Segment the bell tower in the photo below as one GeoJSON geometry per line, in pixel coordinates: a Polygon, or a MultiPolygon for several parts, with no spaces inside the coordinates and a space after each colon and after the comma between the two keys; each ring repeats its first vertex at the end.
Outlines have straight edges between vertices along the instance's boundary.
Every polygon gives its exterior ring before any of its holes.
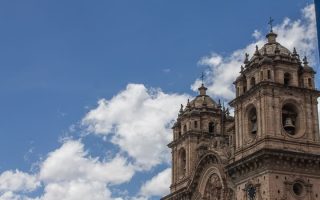
{"type": "MultiPolygon", "coordinates": [[[[223,163],[227,163],[228,157],[231,153],[228,145],[232,145],[233,127],[233,117],[229,116],[229,111],[223,107],[220,103],[216,103],[213,99],[209,97],[206,93],[207,88],[202,84],[199,88],[199,94],[192,101],[188,101],[185,107],[182,105],[176,122],[173,126],[173,140],[168,146],[172,152],[172,183],[170,187],[171,194],[163,198],[168,200],[179,199],[189,199],[193,196],[205,196],[212,192],[209,187],[205,193],[205,184],[201,188],[201,193],[194,192],[199,177],[198,173],[202,173],[201,169],[205,166],[203,163],[212,162],[219,166],[223,163]],[[227,134],[228,130],[231,130],[232,134],[227,134]]],[[[214,168],[216,173],[208,172],[211,177],[220,181],[221,185],[225,184],[225,176],[221,167],[221,174],[218,168],[214,168]]],[[[219,188],[219,195],[222,196],[226,195],[223,190],[227,191],[227,187],[224,185],[224,189],[219,188]]]]}
{"type": "Polygon", "coordinates": [[[320,144],[317,99],[320,94],[315,88],[314,77],[315,71],[310,67],[306,57],[301,61],[296,49],[291,52],[276,40],[277,34],[273,32],[271,25],[271,31],[266,35],[267,43],[260,49],[256,46],[255,54],[250,58],[246,53],[244,64],[241,68],[240,75],[234,83],[236,90],[236,98],[229,103],[235,110],[235,152],[227,167],[228,172],[235,185],[236,199],[267,199],[272,200],[279,199],[303,199],[307,200],[320,199],[320,144]]]}

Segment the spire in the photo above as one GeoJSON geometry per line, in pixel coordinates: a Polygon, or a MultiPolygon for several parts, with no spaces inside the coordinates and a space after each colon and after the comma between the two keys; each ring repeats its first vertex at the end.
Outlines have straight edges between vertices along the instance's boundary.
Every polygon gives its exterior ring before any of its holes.
{"type": "Polygon", "coordinates": [[[182,103],[180,109],[179,114],[181,115],[183,112],[183,107],[182,103]]]}
{"type": "Polygon", "coordinates": [[[268,24],[270,25],[270,31],[266,36],[267,40],[268,38],[268,43],[276,43],[276,40],[277,34],[273,32],[273,24],[272,24],[274,20],[270,17],[268,24]]]}
{"type": "Polygon", "coordinates": [[[295,47],[293,49],[293,54],[291,55],[296,56],[298,55],[295,47]]]}
{"type": "Polygon", "coordinates": [[[190,104],[190,100],[188,99],[186,108],[188,109],[192,106],[190,104]]]}
{"type": "Polygon", "coordinates": [[[256,49],[254,55],[256,56],[260,56],[261,55],[258,49],[258,45],[256,45],[256,49]]]}
{"type": "Polygon", "coordinates": [[[303,61],[304,66],[307,66],[308,64],[307,58],[308,57],[304,56],[303,61]]]}
{"type": "Polygon", "coordinates": [[[247,53],[245,53],[245,57],[244,64],[248,64],[249,62],[249,54],[247,53]]]}

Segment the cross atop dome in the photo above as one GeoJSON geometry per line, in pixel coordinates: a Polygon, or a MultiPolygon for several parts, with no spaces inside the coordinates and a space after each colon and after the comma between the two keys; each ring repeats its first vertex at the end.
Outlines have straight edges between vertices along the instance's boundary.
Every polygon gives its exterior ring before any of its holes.
{"type": "Polygon", "coordinates": [[[270,25],[270,31],[266,36],[267,40],[268,38],[268,43],[273,44],[271,43],[276,43],[276,40],[277,34],[273,32],[273,21],[275,20],[270,17],[268,24],[270,25]]]}
{"type": "Polygon", "coordinates": [[[206,91],[207,89],[204,85],[204,76],[205,78],[203,71],[200,77],[201,79],[202,84],[201,82],[201,87],[198,88],[200,95],[203,95],[201,96],[206,95],[206,91]]]}

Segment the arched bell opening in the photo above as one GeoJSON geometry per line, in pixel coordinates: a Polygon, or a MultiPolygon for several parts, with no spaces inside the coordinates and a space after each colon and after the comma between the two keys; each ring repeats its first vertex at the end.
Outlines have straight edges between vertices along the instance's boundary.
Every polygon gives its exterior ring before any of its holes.
{"type": "Polygon", "coordinates": [[[184,148],[181,148],[179,151],[179,152],[178,156],[179,154],[178,170],[179,178],[183,178],[185,176],[186,172],[186,152],[184,148]]]}
{"type": "Polygon", "coordinates": [[[283,105],[282,110],[282,126],[286,133],[293,136],[297,134],[299,126],[299,113],[297,108],[294,104],[290,103],[286,103],[288,104],[283,105]]]}
{"type": "Polygon", "coordinates": [[[248,128],[249,132],[252,136],[256,136],[258,130],[257,119],[257,112],[255,107],[253,107],[249,110],[248,115],[248,128]]]}

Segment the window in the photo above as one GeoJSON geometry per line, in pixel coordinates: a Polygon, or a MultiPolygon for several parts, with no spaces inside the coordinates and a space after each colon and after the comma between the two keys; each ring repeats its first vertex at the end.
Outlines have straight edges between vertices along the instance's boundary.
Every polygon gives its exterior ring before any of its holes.
{"type": "Polygon", "coordinates": [[[263,81],[263,71],[260,71],[260,81],[263,81]]]}
{"type": "Polygon", "coordinates": [[[208,129],[209,129],[209,133],[212,133],[210,134],[214,133],[214,127],[215,129],[214,124],[213,122],[210,122],[208,126],[209,126],[208,129]]]}
{"type": "Polygon", "coordinates": [[[312,79],[310,78],[308,78],[308,86],[311,87],[312,87],[312,79]]]}
{"type": "Polygon", "coordinates": [[[292,80],[291,75],[291,74],[286,72],[284,75],[284,84],[285,86],[289,86],[291,83],[291,78],[292,80]]]}
{"type": "Polygon", "coordinates": [[[194,121],[194,128],[198,128],[198,122],[196,121],[194,121]]]}
{"type": "Polygon", "coordinates": [[[271,79],[271,71],[269,69],[267,72],[268,79],[271,79]]]}
{"type": "Polygon", "coordinates": [[[255,78],[253,77],[250,79],[250,83],[251,87],[255,86],[256,82],[255,83],[255,78]]]}

